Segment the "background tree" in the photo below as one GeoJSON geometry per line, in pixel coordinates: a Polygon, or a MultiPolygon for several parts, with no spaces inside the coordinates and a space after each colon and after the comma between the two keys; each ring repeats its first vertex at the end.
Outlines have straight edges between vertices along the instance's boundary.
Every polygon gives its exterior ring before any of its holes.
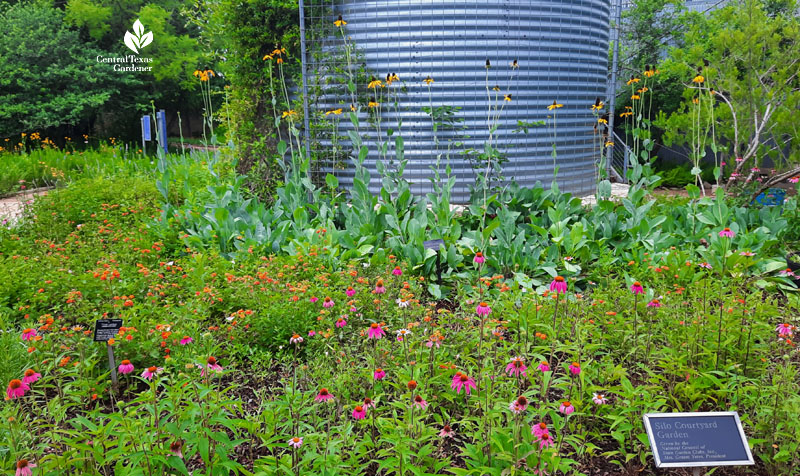
{"type": "Polygon", "coordinates": [[[98,111],[115,95],[122,90],[141,87],[141,82],[134,76],[115,74],[107,69],[97,67],[96,56],[102,52],[83,43],[77,32],[68,28],[63,21],[64,12],[39,3],[17,3],[0,12],[0,81],[0,136],[13,136],[25,132],[56,130],[69,136],[77,129],[87,129],[98,111]]]}

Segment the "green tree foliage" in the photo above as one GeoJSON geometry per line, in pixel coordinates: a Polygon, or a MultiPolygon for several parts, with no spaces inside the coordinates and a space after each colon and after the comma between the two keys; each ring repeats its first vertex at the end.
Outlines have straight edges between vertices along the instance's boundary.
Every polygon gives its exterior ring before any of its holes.
{"type": "Polygon", "coordinates": [[[106,69],[97,67],[95,57],[102,52],[81,42],[78,32],[69,29],[64,23],[62,11],[35,3],[16,3],[0,13],[0,83],[0,137],[35,131],[84,124],[115,94],[122,89],[141,85],[136,78],[118,75],[106,69]]]}
{"type": "Polygon", "coordinates": [[[797,110],[800,106],[800,28],[797,0],[766,1],[758,0],[738,0],[729,2],[725,7],[707,14],[687,17],[688,30],[685,37],[686,47],[672,50],[668,62],[663,67],[682,77],[685,87],[684,100],[679,110],[660,122],[667,131],[665,138],[676,143],[685,143],[693,111],[692,102],[699,93],[712,94],[715,99],[713,120],[707,134],[714,134],[717,144],[724,144],[719,153],[722,158],[740,157],[738,161],[728,160],[734,173],[745,172],[758,165],[765,155],[770,155],[779,166],[782,162],[800,163],[800,146],[798,142],[797,110]],[[693,83],[692,79],[699,74],[704,80],[702,84],[693,83]]]}

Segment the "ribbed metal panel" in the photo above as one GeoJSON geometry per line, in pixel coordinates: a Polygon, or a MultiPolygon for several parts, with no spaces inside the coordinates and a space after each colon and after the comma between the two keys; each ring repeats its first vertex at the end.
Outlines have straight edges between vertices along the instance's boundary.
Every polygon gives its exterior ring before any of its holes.
{"type": "MultiPolygon", "coordinates": [[[[454,202],[466,202],[475,177],[468,160],[459,153],[467,148],[482,151],[488,135],[487,118],[488,100],[485,61],[490,60],[488,87],[500,86],[500,103],[505,93],[512,93],[512,101],[504,103],[494,144],[509,158],[503,170],[506,178],[525,186],[533,186],[538,182],[549,184],[553,175],[552,143],[556,143],[559,187],[574,194],[589,194],[594,192],[598,141],[593,131],[596,120],[589,109],[597,97],[605,97],[607,77],[609,14],[609,0],[483,1],[413,0],[341,1],[333,3],[320,0],[317,4],[330,5],[329,13],[342,16],[347,22],[346,31],[362,54],[367,69],[383,80],[387,73],[397,73],[406,91],[400,94],[400,112],[395,114],[384,106],[382,130],[397,129],[398,115],[403,119],[402,134],[409,163],[405,175],[415,193],[429,193],[431,172],[436,156],[430,117],[421,109],[429,104],[428,88],[422,81],[429,75],[435,80],[431,88],[433,106],[447,105],[459,107],[468,138],[450,152],[450,163],[457,177],[454,202]],[[526,133],[514,133],[519,121],[547,120],[550,127],[533,127],[526,133]],[[565,106],[557,110],[555,138],[552,127],[552,112],[546,109],[555,100],[565,106]],[[516,58],[520,67],[514,72],[510,65],[516,58]]],[[[346,97],[334,97],[329,94],[321,97],[312,107],[322,111],[348,101],[346,97]]],[[[346,188],[352,181],[352,169],[334,171],[346,188]]],[[[370,151],[367,163],[373,170],[378,156],[377,146],[369,139],[370,151]]],[[[448,133],[439,132],[439,153],[446,154],[448,133]]],[[[372,192],[379,192],[380,181],[377,173],[373,173],[372,192]]],[[[342,117],[340,133],[345,134],[350,122],[342,117]]],[[[362,129],[362,134],[373,140],[376,131],[362,129]]],[[[312,62],[311,71],[319,70],[312,62]]],[[[490,91],[494,105],[495,91],[490,91]]]]}

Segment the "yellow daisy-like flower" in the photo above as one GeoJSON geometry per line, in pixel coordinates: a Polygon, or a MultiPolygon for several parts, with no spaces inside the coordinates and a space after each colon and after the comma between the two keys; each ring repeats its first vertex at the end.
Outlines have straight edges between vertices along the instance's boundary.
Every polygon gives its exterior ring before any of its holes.
{"type": "Polygon", "coordinates": [[[703,76],[698,74],[698,75],[693,78],[692,82],[697,83],[695,84],[700,84],[704,83],[705,79],[703,76]]]}
{"type": "Polygon", "coordinates": [[[691,101],[695,104],[699,104],[699,98],[693,98],[693,101],[691,101]]]}
{"type": "Polygon", "coordinates": [[[427,78],[423,80],[423,82],[429,85],[434,82],[434,79],[429,76],[427,76],[427,78]]]}
{"type": "Polygon", "coordinates": [[[548,110],[552,110],[563,107],[563,104],[559,104],[555,99],[552,104],[548,106],[547,107],[548,110]]]}
{"type": "Polygon", "coordinates": [[[497,85],[496,85],[491,89],[494,91],[500,91],[500,87],[497,85]]]}
{"type": "Polygon", "coordinates": [[[644,76],[648,78],[651,78],[655,75],[655,71],[653,70],[647,70],[643,72],[644,76]]]}
{"type": "Polygon", "coordinates": [[[605,143],[605,147],[610,147],[614,145],[614,142],[610,141],[606,141],[605,143]]]}
{"type": "Polygon", "coordinates": [[[627,85],[631,85],[640,81],[640,79],[635,77],[631,77],[627,82],[627,85]]]}
{"type": "Polygon", "coordinates": [[[276,60],[277,65],[278,64],[282,64],[284,62],[283,58],[279,56],[276,60]]]}
{"type": "Polygon", "coordinates": [[[603,124],[608,124],[608,121],[606,119],[602,118],[598,118],[598,123],[603,124]]]}
{"type": "Polygon", "coordinates": [[[627,117],[632,116],[632,112],[628,111],[620,114],[620,117],[627,117]]]}
{"type": "Polygon", "coordinates": [[[290,118],[294,117],[297,115],[296,111],[292,110],[287,110],[289,111],[285,111],[282,113],[282,117],[285,118],[289,117],[290,118]]]}
{"type": "Polygon", "coordinates": [[[355,106],[352,103],[350,106],[350,110],[353,112],[357,111],[356,110],[355,106]]]}
{"type": "Polygon", "coordinates": [[[644,93],[650,90],[648,89],[650,88],[644,87],[636,91],[639,93],[644,93]]]}
{"type": "Polygon", "coordinates": [[[373,89],[377,87],[384,87],[383,83],[379,80],[373,77],[372,76],[368,86],[369,89],[373,89]]]}
{"type": "Polygon", "coordinates": [[[512,95],[510,94],[508,94],[504,96],[504,101],[510,102],[512,99],[512,95]]]}
{"type": "Polygon", "coordinates": [[[272,60],[273,58],[274,57],[270,54],[266,54],[262,59],[264,61],[268,60],[272,60]]]}
{"type": "Polygon", "coordinates": [[[335,22],[334,20],[334,25],[337,27],[341,27],[348,24],[347,23],[347,22],[343,20],[341,15],[340,14],[335,22]]]}
{"type": "Polygon", "coordinates": [[[368,107],[372,108],[380,106],[379,105],[379,103],[374,100],[374,98],[371,98],[368,103],[368,107]]]}
{"type": "Polygon", "coordinates": [[[601,110],[604,106],[604,105],[603,101],[597,101],[593,106],[592,104],[591,109],[594,110],[601,110]]]}
{"type": "Polygon", "coordinates": [[[635,94],[631,96],[632,101],[633,100],[637,100],[640,99],[640,96],[637,94],[635,94]]]}
{"type": "Polygon", "coordinates": [[[335,109],[327,111],[325,113],[326,116],[331,114],[338,115],[342,114],[343,111],[342,108],[337,108],[339,109],[335,109]]]}
{"type": "Polygon", "coordinates": [[[516,59],[512,61],[511,66],[512,69],[518,69],[519,67],[518,60],[516,59]]]}

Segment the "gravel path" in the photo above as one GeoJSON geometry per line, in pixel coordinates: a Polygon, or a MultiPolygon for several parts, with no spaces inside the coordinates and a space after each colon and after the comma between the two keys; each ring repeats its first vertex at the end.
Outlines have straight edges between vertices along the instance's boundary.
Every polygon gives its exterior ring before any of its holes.
{"type": "Polygon", "coordinates": [[[39,188],[19,193],[5,198],[0,198],[0,226],[11,226],[22,216],[25,206],[31,203],[36,196],[46,195],[50,188],[39,188]]]}

